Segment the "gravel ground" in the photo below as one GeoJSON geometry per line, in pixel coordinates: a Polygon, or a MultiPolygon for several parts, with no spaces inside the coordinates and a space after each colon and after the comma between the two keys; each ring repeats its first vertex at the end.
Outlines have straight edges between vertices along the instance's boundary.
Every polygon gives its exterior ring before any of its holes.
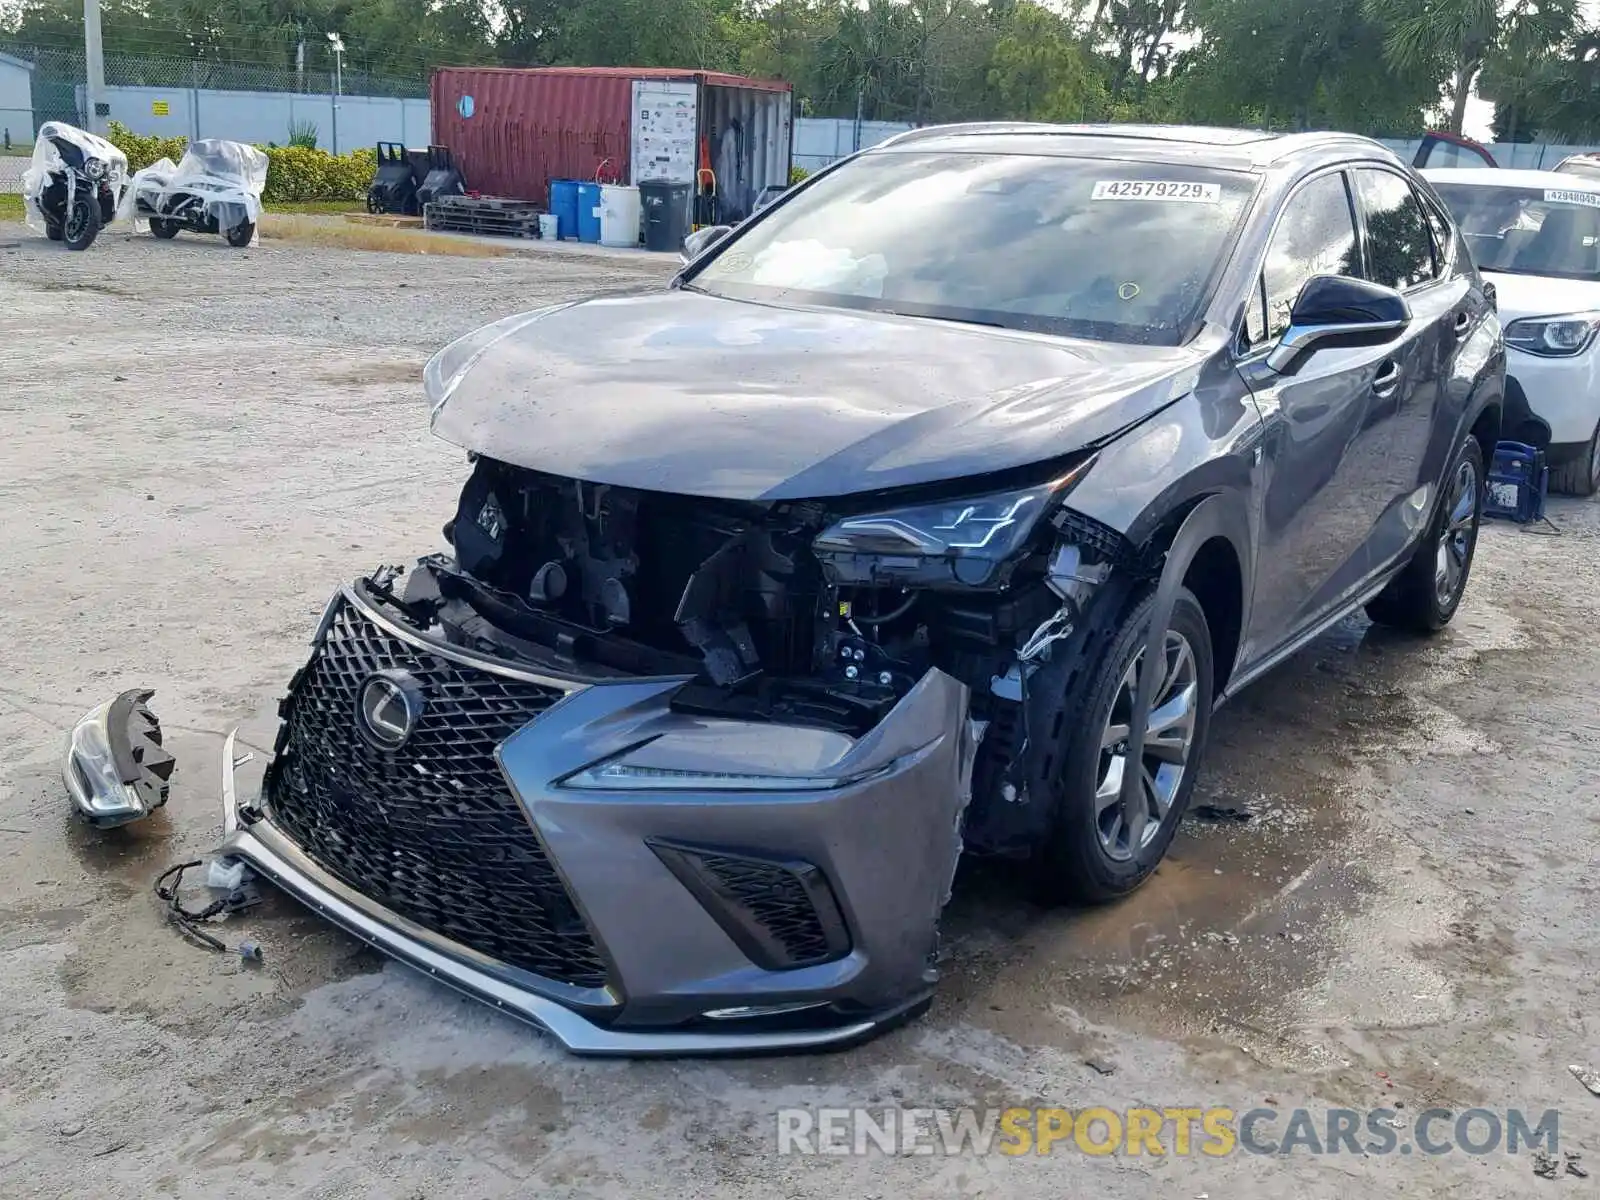
{"type": "Polygon", "coordinates": [[[114,234],[75,256],[9,227],[0,231],[0,387],[0,554],[10,570],[0,708],[11,741],[0,765],[0,1178],[5,1196],[669,1196],[1340,1197],[1355,1195],[1522,1196],[1534,1188],[1593,1195],[1594,1179],[1537,1180],[1528,1154],[1135,1156],[779,1157],[774,1112],[787,1106],[1012,1104],[1313,1109],[1396,1107],[1399,1142],[1411,1147],[1409,1117],[1426,1107],[1561,1110],[1560,1144],[1600,1174],[1600,1104],[1567,1073],[1567,1063],[1600,1064],[1594,945],[1600,817],[1596,804],[1596,505],[1554,503],[1559,536],[1488,528],[1467,602],[1446,635],[1417,643],[1350,620],[1221,713],[1197,803],[1252,811],[1249,823],[1189,821],[1159,875],[1129,902],[1093,912],[1038,911],[985,871],[963,877],[948,917],[946,976],[930,1016],[863,1049],[822,1057],[720,1063],[588,1062],[567,1058],[536,1034],[372,954],[279,896],[225,932],[261,941],[267,962],[251,970],[183,943],[164,925],[148,888],[162,866],[207,851],[219,837],[215,763],[226,728],[269,745],[272,708],[332,587],[356,573],[433,548],[466,470],[460,452],[429,440],[417,376],[429,351],[487,319],[560,298],[656,284],[660,268],[526,257],[475,261],[268,248],[240,253],[199,237],[166,244],[114,234]],[[150,686],[181,766],[170,806],[153,819],[109,836],[72,823],[56,772],[63,733],[84,709],[129,685],[150,686]]]}

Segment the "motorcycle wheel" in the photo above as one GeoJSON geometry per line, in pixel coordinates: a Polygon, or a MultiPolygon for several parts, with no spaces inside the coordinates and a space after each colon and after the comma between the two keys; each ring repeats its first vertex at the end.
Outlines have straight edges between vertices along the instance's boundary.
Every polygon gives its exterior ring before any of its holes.
{"type": "Polygon", "coordinates": [[[150,232],[157,238],[165,240],[174,238],[180,230],[180,225],[177,221],[153,216],[149,221],[150,232]]]}
{"type": "Polygon", "coordinates": [[[246,221],[226,231],[225,236],[228,245],[235,248],[244,248],[248,246],[254,236],[256,229],[255,223],[246,221]]]}
{"type": "Polygon", "coordinates": [[[93,243],[101,229],[99,205],[92,195],[78,195],[74,199],[63,230],[63,239],[68,251],[84,251],[93,243]]]}
{"type": "Polygon", "coordinates": [[[62,225],[58,222],[47,218],[45,222],[45,230],[46,236],[49,240],[58,242],[62,240],[64,235],[62,225]]]}

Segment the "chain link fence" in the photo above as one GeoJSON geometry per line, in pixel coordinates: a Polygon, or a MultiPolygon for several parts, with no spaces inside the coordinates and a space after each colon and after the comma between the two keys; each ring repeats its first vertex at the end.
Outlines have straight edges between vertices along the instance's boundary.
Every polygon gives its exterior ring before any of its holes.
{"type": "MultiPolygon", "coordinates": [[[[331,95],[335,89],[335,73],[327,69],[298,69],[293,65],[236,60],[211,60],[148,54],[105,53],[105,85],[181,89],[331,95]]],[[[87,80],[83,49],[9,44],[0,39],[0,52],[32,64],[32,122],[17,121],[17,127],[58,119],[81,125],[86,117],[79,109],[80,90],[87,80]]],[[[377,73],[346,65],[337,82],[343,95],[390,98],[426,98],[430,74],[425,69],[406,74],[377,73]]],[[[6,124],[11,112],[0,113],[0,124],[6,124]]]]}

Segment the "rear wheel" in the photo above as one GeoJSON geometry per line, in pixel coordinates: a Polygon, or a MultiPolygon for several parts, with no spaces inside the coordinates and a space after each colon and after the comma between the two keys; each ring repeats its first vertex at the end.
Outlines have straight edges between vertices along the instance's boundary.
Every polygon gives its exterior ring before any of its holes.
{"type": "Polygon", "coordinates": [[[153,217],[149,220],[150,231],[157,239],[168,240],[175,238],[180,231],[180,225],[177,221],[165,218],[153,217]]]}
{"type": "Polygon", "coordinates": [[[243,248],[248,246],[254,237],[256,230],[255,223],[247,221],[226,230],[225,237],[228,245],[235,248],[243,248]]]}
{"type": "Polygon", "coordinates": [[[1552,469],[1550,475],[1550,490],[1583,497],[1593,496],[1600,487],[1600,425],[1597,426],[1582,453],[1573,459],[1552,469]]]}
{"type": "Polygon", "coordinates": [[[95,240],[101,227],[99,206],[94,197],[88,194],[79,194],[72,202],[63,231],[63,240],[68,250],[79,251],[87,249],[95,240]]]}
{"type": "Polygon", "coordinates": [[[1483,505],[1485,476],[1481,448],[1469,434],[1459,446],[1446,479],[1433,520],[1406,567],[1365,608],[1373,622],[1428,634],[1443,628],[1454,615],[1465,592],[1475,552],[1483,505]]]}
{"type": "Polygon", "coordinates": [[[47,218],[45,219],[45,230],[46,236],[49,240],[58,242],[63,240],[64,235],[63,228],[60,222],[47,218]]]}
{"type": "Polygon", "coordinates": [[[1207,742],[1214,689],[1211,639],[1204,612],[1195,596],[1186,589],[1179,591],[1165,636],[1139,764],[1129,761],[1132,710],[1146,654],[1154,594],[1137,602],[1102,643],[1098,661],[1080,677],[1083,686],[1051,719],[1051,744],[1041,750],[1054,764],[1054,816],[1048,840],[1036,864],[1035,882],[1043,900],[1103,902],[1127,895],[1144,882],[1164,858],[1189,802],[1207,742]],[[1130,800],[1123,801],[1123,783],[1131,769],[1141,776],[1130,800]]]}

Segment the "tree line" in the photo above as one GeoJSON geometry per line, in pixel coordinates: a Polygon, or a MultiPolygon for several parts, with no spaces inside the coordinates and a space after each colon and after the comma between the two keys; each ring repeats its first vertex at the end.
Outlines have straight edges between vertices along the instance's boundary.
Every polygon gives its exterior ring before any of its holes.
{"type": "MultiPolygon", "coordinates": [[[[806,114],[925,123],[978,118],[1198,122],[1271,128],[1338,128],[1380,136],[1414,136],[1427,121],[1460,131],[1471,94],[1496,102],[1495,135],[1511,140],[1600,140],[1600,32],[1585,22],[1581,0],[1005,0],[260,0],[102,0],[107,53],[171,54],[210,62],[327,69],[331,50],[326,33],[341,34],[347,67],[370,75],[420,79],[440,65],[641,65],[714,69],[790,80],[806,114]]],[[[71,45],[81,41],[81,0],[0,0],[0,36],[11,45],[71,45]]]]}

